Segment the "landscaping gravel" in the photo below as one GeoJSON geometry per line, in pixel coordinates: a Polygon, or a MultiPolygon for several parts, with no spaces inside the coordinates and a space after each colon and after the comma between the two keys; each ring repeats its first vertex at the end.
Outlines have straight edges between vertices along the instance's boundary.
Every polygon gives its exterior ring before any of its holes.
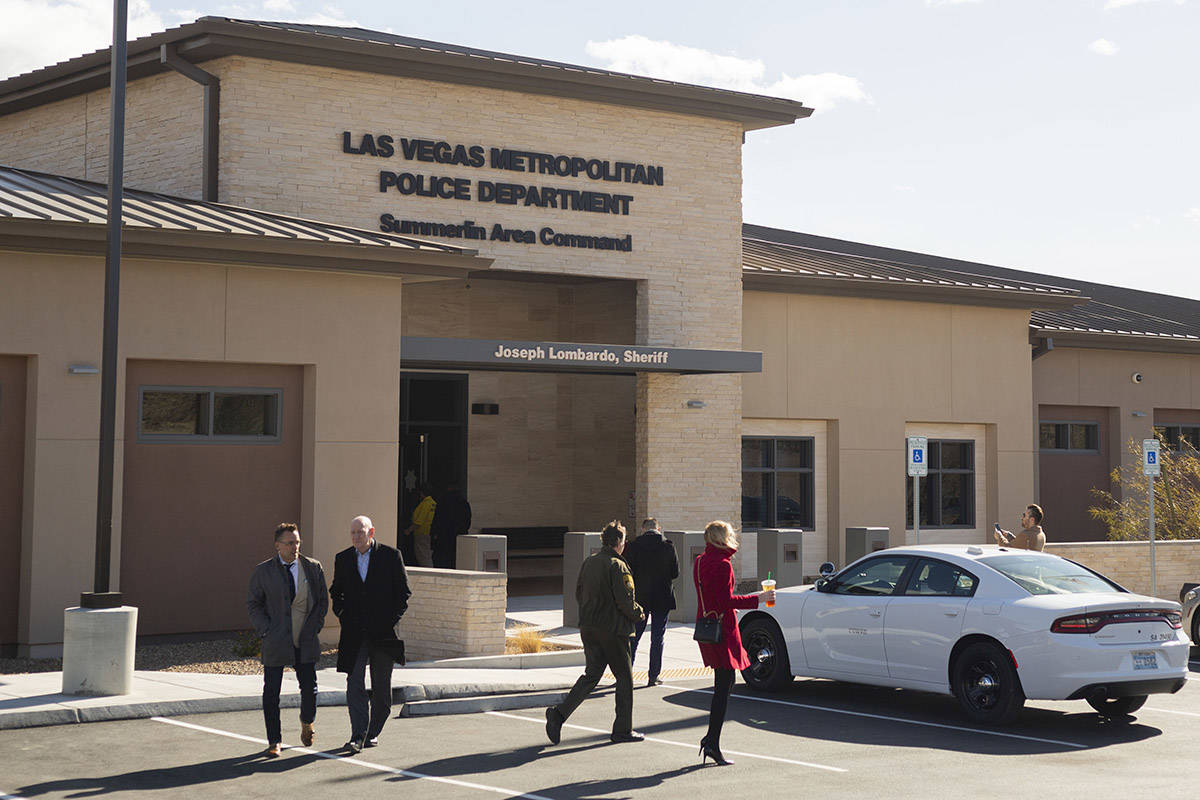
{"type": "MultiPolygon", "coordinates": [[[[138,645],[135,652],[135,670],[229,674],[262,674],[262,665],[257,656],[249,658],[235,655],[235,649],[241,641],[233,637],[182,642],[138,645]]],[[[7,674],[62,671],[61,659],[0,658],[0,674],[7,674]]],[[[336,666],[336,648],[323,651],[317,665],[319,669],[336,666]]]]}

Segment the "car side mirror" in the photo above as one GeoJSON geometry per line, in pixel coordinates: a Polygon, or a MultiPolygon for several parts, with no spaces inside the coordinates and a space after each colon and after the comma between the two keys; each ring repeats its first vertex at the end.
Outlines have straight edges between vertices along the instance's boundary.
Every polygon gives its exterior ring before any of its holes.
{"type": "Polygon", "coordinates": [[[835,582],[828,578],[822,578],[817,580],[814,586],[815,590],[822,593],[827,593],[832,592],[835,587],[835,582]]]}
{"type": "Polygon", "coordinates": [[[836,567],[834,563],[830,561],[826,561],[821,564],[818,569],[820,575],[824,578],[830,578],[836,571],[836,567]]]}

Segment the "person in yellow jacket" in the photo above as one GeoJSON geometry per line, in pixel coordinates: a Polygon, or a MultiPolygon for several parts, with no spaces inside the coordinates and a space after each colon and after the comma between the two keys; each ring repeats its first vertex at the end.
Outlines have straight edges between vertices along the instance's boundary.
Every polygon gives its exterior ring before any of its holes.
{"type": "Polygon", "coordinates": [[[421,499],[412,512],[410,525],[404,532],[413,536],[414,549],[417,565],[421,567],[432,567],[433,563],[430,531],[436,507],[436,502],[431,493],[431,487],[427,484],[422,484],[418,490],[421,499]]]}

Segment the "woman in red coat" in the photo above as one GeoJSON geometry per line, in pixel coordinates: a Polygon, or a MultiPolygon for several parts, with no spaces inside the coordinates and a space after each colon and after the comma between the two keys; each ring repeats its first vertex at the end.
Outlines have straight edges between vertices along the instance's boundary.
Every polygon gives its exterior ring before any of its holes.
{"type": "Polygon", "coordinates": [[[704,534],[707,549],[695,560],[693,571],[698,593],[698,616],[720,616],[722,631],[721,641],[717,643],[699,643],[703,663],[714,669],[714,687],[707,734],[701,741],[702,764],[708,756],[721,766],[732,763],[721,755],[719,741],[730,692],[735,679],[735,671],[748,668],[749,660],[741,642],[737,621],[736,609],[757,609],[760,600],[773,601],[774,591],[745,595],[734,595],[734,574],[731,559],[738,546],[738,536],[727,522],[715,521],[707,525],[704,534]]]}

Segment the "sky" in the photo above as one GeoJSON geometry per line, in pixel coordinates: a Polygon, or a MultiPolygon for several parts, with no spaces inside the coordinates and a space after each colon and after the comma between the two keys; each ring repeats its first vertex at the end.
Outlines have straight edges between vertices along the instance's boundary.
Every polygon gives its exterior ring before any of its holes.
{"type": "MultiPolygon", "coordinates": [[[[747,222],[1008,267],[1200,299],[1200,4],[1200,0],[799,0],[768,2],[608,0],[404,3],[367,2],[130,0],[131,39],[208,15],[355,26],[504,52],[800,100],[817,112],[793,125],[748,133],[744,149],[743,218],[747,222]]],[[[0,76],[11,76],[110,45],[112,6],[108,0],[0,0],[0,76]]]]}

